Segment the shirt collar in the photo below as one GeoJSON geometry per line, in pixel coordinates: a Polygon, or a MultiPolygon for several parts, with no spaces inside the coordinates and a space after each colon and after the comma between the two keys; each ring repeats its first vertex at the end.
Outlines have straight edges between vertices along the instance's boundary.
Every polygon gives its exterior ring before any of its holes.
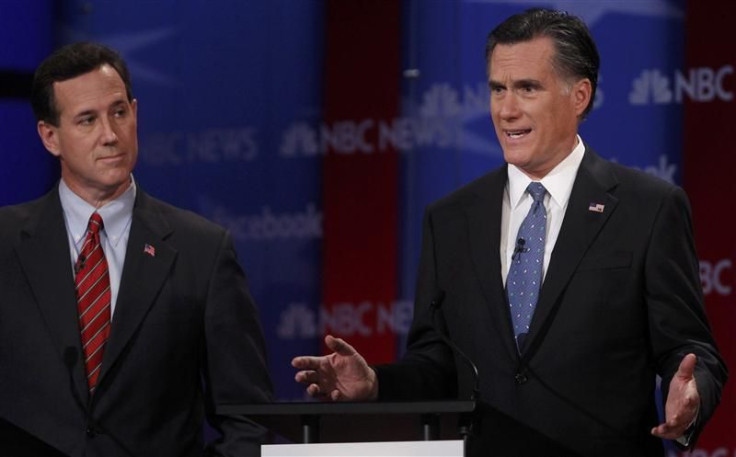
{"type": "MultiPolygon", "coordinates": [[[[566,207],[579,167],[584,155],[585,147],[580,136],[577,134],[577,144],[569,155],[558,164],[545,176],[540,181],[544,186],[553,201],[562,208],[566,207]]],[[[508,175],[508,181],[507,188],[509,197],[509,201],[511,208],[516,208],[521,201],[526,191],[527,186],[533,181],[517,167],[515,165],[509,164],[507,171],[508,175]]]]}
{"type": "Polygon", "coordinates": [[[99,208],[92,206],[72,191],[61,178],[59,185],[59,195],[67,224],[67,228],[73,239],[74,243],[78,245],[86,234],[89,218],[97,210],[104,222],[104,231],[109,241],[114,247],[118,244],[131,222],[136,193],[135,182],[131,174],[131,184],[123,194],[99,208]]]}

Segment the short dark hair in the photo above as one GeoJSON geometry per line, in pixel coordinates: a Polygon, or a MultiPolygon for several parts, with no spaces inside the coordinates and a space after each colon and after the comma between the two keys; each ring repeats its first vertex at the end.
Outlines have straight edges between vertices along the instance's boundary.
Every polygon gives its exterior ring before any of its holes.
{"type": "Polygon", "coordinates": [[[133,99],[128,69],[124,61],[116,51],[104,45],[90,42],[79,42],[64,46],[55,51],[42,62],[35,71],[31,93],[31,102],[35,117],[39,121],[43,121],[58,127],[60,113],[55,100],[53,87],[54,83],[68,80],[95,70],[106,64],[115,69],[125,84],[126,92],[129,102],[133,99]]]}
{"type": "Polygon", "coordinates": [[[556,52],[552,63],[559,75],[565,78],[586,78],[590,80],[592,88],[591,99],[588,105],[582,114],[581,118],[585,118],[592,108],[597,86],[600,58],[596,45],[587,26],[580,18],[562,11],[534,8],[512,16],[499,25],[489,34],[485,47],[486,64],[490,64],[491,55],[496,45],[500,44],[509,45],[529,41],[536,38],[545,37],[551,38],[555,46],[556,52]]]}

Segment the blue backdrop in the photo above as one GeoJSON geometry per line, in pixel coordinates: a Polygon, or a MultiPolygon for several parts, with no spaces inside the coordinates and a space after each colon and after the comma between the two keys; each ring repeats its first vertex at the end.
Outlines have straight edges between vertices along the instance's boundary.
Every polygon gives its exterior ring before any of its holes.
{"type": "MultiPolygon", "coordinates": [[[[302,389],[294,383],[289,361],[294,355],[318,352],[325,317],[321,311],[322,199],[322,158],[329,135],[322,119],[325,30],[325,5],[321,0],[204,1],[144,0],[53,1],[2,2],[0,14],[0,69],[7,79],[13,70],[26,76],[54,46],[71,41],[96,40],[118,49],[129,64],[139,108],[140,159],[135,176],[141,186],[155,196],[204,215],[231,230],[259,307],[268,343],[270,368],[281,400],[303,398],[302,389]]],[[[531,6],[564,8],[585,18],[598,42],[602,63],[596,106],[580,133],[601,155],[641,168],[670,181],[680,182],[682,108],[676,83],[683,66],[685,0],[583,1],[403,0],[402,7],[403,35],[401,45],[403,67],[401,113],[393,142],[401,155],[400,209],[399,302],[411,302],[419,253],[422,210],[426,204],[502,163],[502,156],[490,121],[484,57],[485,36],[502,18],[531,6]]],[[[23,93],[0,98],[0,142],[3,152],[0,203],[23,201],[48,189],[58,172],[41,146],[23,93]]],[[[395,327],[402,338],[408,321],[395,327]]]]}

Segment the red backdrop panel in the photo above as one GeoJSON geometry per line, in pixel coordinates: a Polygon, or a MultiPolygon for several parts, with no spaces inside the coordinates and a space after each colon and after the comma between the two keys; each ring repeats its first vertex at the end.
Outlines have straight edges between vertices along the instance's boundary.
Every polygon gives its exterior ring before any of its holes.
{"type": "Polygon", "coordinates": [[[324,311],[329,317],[326,331],[346,337],[371,364],[393,361],[396,353],[394,333],[378,324],[380,308],[385,316],[397,294],[398,155],[394,149],[377,147],[378,123],[389,122],[398,115],[400,95],[400,2],[396,0],[329,0],[327,4],[327,41],[325,84],[325,121],[330,139],[324,163],[324,311]]]}
{"type": "Polygon", "coordinates": [[[733,19],[736,15],[736,2],[719,2],[715,11],[711,2],[688,0],[686,72],[697,72],[699,83],[694,90],[702,96],[686,98],[685,107],[683,174],[684,186],[692,202],[697,249],[701,260],[701,276],[706,297],[706,307],[720,349],[732,374],[723,395],[721,406],[699,441],[698,447],[716,455],[728,448],[728,456],[736,450],[736,393],[733,372],[736,368],[736,304],[734,300],[734,263],[736,251],[736,130],[736,76],[732,73],[736,64],[736,41],[733,36],[733,19]]]}

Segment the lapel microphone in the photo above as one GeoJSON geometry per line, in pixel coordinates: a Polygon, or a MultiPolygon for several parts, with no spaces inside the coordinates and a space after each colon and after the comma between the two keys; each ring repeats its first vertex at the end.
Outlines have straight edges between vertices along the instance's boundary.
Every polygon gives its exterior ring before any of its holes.
{"type": "Polygon", "coordinates": [[[521,237],[517,239],[516,245],[512,255],[512,259],[518,259],[521,253],[527,252],[527,249],[524,247],[526,242],[525,239],[521,237]]]}
{"type": "MultiPolygon", "coordinates": [[[[77,259],[74,270],[76,276],[85,266],[86,261],[86,257],[82,254],[80,253],[77,259]]],[[[65,363],[66,361],[66,351],[65,353],[65,363]]],[[[75,349],[73,348],[67,348],[67,350],[70,349],[75,349]]]]}
{"type": "Polygon", "coordinates": [[[474,384],[470,399],[473,401],[480,401],[480,378],[477,366],[470,357],[465,354],[451,339],[446,336],[436,324],[436,315],[443,303],[445,296],[444,290],[439,290],[435,295],[429,306],[430,312],[430,325],[435,332],[445,344],[467,364],[472,369],[474,384]]]}

